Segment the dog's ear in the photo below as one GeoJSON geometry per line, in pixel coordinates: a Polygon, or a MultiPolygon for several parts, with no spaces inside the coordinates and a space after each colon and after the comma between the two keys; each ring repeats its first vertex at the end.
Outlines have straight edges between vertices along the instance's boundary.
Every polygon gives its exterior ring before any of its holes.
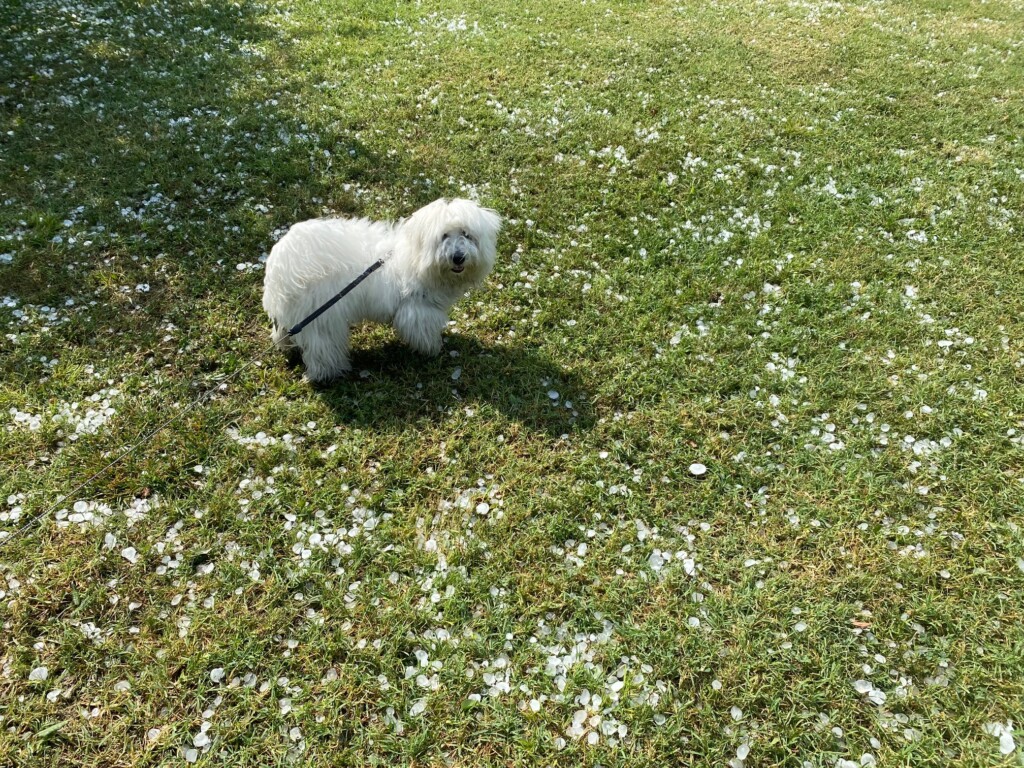
{"type": "Polygon", "coordinates": [[[488,208],[476,207],[472,219],[471,227],[477,235],[480,247],[480,257],[482,264],[481,276],[486,276],[492,269],[497,257],[497,238],[502,225],[502,219],[496,211],[488,208]]]}
{"type": "Polygon", "coordinates": [[[446,200],[438,199],[419,209],[408,218],[403,226],[409,239],[409,244],[415,254],[420,255],[428,253],[434,244],[432,241],[438,237],[438,223],[441,219],[440,214],[446,205],[446,200]]]}
{"type": "Polygon", "coordinates": [[[502,220],[500,216],[495,210],[488,208],[477,208],[474,218],[473,227],[476,231],[483,249],[487,254],[489,260],[493,261],[497,238],[502,225],[502,220]]]}
{"type": "Polygon", "coordinates": [[[481,226],[492,238],[496,238],[501,229],[503,222],[501,217],[495,210],[488,208],[481,208],[481,226]]]}

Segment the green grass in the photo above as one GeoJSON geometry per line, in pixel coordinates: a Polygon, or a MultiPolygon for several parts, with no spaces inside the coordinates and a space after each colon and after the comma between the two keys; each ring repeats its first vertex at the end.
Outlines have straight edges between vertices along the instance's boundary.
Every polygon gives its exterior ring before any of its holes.
{"type": "Polygon", "coordinates": [[[32,2],[14,0],[0,18],[0,592],[0,765],[421,766],[724,766],[747,744],[746,766],[882,766],[1019,765],[1024,741],[1006,757],[986,725],[1024,719],[1024,222],[1024,81],[1020,43],[1024,14],[1018,2],[614,2],[474,3],[32,2]],[[355,333],[355,376],[319,391],[273,353],[81,492],[57,502],[123,448],[266,349],[259,260],[291,222],[327,213],[398,217],[441,195],[473,196],[505,216],[498,267],[484,290],[458,304],[442,357],[421,360],[378,326],[355,333]],[[864,679],[886,698],[874,704],[853,685],[864,679]]]}

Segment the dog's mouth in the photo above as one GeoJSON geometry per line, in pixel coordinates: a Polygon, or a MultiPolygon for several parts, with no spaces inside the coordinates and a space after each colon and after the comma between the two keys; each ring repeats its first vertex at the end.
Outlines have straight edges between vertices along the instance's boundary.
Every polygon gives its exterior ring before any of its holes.
{"type": "Polygon", "coordinates": [[[452,272],[456,273],[456,274],[460,273],[464,271],[465,267],[464,265],[457,265],[452,267],[452,272]]]}

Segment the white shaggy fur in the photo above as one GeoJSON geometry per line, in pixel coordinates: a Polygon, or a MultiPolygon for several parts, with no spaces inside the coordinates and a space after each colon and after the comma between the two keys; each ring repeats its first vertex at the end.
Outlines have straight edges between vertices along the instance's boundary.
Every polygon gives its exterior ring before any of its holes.
{"type": "Polygon", "coordinates": [[[281,350],[299,349],[306,368],[306,378],[315,382],[329,381],[350,370],[349,335],[351,325],[365,320],[392,324],[400,338],[415,350],[432,356],[440,353],[450,306],[468,290],[481,284],[493,268],[501,220],[497,213],[462,199],[438,199],[397,223],[341,218],[314,219],[295,224],[273,248],[266,263],[263,306],[273,322],[272,338],[281,350]],[[288,330],[307,317],[381,257],[386,263],[352,291],[294,337],[288,337],[288,330]]]}

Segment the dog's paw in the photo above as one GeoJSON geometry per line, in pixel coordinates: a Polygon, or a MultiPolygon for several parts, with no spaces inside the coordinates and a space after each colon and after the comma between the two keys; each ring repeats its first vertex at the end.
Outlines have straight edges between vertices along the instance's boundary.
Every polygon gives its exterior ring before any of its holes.
{"type": "Polygon", "coordinates": [[[440,338],[433,342],[429,343],[419,350],[423,355],[430,357],[437,357],[443,352],[443,342],[440,338]]]}
{"type": "Polygon", "coordinates": [[[313,369],[307,368],[302,377],[303,382],[315,388],[326,388],[339,381],[349,378],[352,369],[313,369]]]}

